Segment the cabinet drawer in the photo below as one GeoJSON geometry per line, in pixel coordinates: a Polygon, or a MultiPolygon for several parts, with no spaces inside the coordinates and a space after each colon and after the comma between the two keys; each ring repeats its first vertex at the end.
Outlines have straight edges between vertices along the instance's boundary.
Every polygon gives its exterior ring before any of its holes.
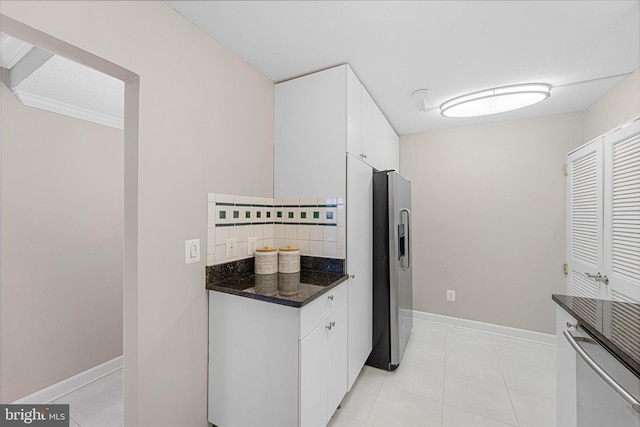
{"type": "Polygon", "coordinates": [[[300,340],[306,336],[331,314],[343,305],[347,300],[347,285],[348,281],[343,283],[320,296],[314,301],[302,308],[300,314],[301,318],[300,323],[300,340]]]}

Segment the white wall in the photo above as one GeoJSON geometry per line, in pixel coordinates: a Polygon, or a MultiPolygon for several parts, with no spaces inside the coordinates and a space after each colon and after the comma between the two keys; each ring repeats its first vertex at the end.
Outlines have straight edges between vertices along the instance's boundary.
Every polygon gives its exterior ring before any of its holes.
{"type": "Polygon", "coordinates": [[[630,119],[640,116],[640,67],[634,73],[628,76],[594,103],[585,111],[584,124],[584,138],[586,142],[606,132],[630,119]]]}
{"type": "Polygon", "coordinates": [[[412,181],[412,200],[414,219],[414,293],[414,309],[427,312],[549,333],[554,333],[554,306],[550,294],[563,292],[565,281],[562,267],[565,259],[565,178],[563,171],[566,153],[583,142],[581,112],[532,119],[511,121],[402,136],[400,140],[401,173],[412,181]],[[456,290],[457,302],[446,302],[446,289],[456,290]]]}
{"type": "Polygon", "coordinates": [[[0,353],[0,402],[10,402],[111,359],[122,354],[123,334],[122,276],[123,272],[123,131],[22,105],[5,86],[2,90],[2,236],[3,267],[1,272],[3,298],[0,302],[2,349],[0,353]]]}
{"type": "Polygon", "coordinates": [[[125,349],[125,384],[127,380],[127,363],[136,363],[138,391],[134,397],[125,388],[125,418],[132,426],[206,426],[207,376],[207,294],[205,290],[205,262],[184,265],[184,239],[199,238],[203,244],[207,236],[207,193],[248,194],[265,197],[273,196],[273,83],[184,19],[163,2],[136,1],[120,2],[73,1],[67,2],[37,2],[3,1],[0,12],[10,17],[108,60],[140,75],[139,161],[138,308],[136,321],[125,318],[125,337],[138,333],[138,359],[128,362],[125,349]],[[136,331],[126,330],[128,324],[138,323],[136,331]]]}

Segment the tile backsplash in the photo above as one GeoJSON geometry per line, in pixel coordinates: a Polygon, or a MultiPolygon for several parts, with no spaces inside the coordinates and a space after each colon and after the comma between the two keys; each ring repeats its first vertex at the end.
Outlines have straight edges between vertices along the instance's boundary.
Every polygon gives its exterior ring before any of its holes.
{"type": "Polygon", "coordinates": [[[249,241],[255,238],[257,247],[270,246],[278,248],[289,245],[299,247],[302,255],[332,258],[345,259],[345,214],[344,197],[285,198],[279,199],[215,194],[209,193],[208,198],[207,266],[253,257],[254,253],[250,251],[249,241]],[[236,255],[227,257],[227,239],[236,239],[236,255]]]}

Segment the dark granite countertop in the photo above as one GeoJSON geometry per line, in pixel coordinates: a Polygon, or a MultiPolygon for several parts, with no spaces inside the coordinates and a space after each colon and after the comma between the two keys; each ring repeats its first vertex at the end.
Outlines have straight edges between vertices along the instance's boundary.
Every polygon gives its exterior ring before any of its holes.
{"type": "Polygon", "coordinates": [[[554,294],[551,298],[577,320],[579,325],[585,329],[640,377],[640,304],[613,301],[554,294]]]}
{"type": "Polygon", "coordinates": [[[304,306],[348,279],[348,275],[343,273],[325,272],[304,270],[299,273],[277,273],[270,275],[263,275],[247,274],[228,278],[224,280],[206,284],[208,290],[222,292],[298,308],[304,306]]]}

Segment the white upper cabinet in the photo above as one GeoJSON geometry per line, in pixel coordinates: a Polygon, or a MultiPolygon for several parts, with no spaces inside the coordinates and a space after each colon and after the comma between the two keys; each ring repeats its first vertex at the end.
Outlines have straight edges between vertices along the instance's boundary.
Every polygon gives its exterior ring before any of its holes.
{"type": "Polygon", "coordinates": [[[346,176],[345,153],[349,153],[377,170],[398,169],[398,137],[376,104],[350,68],[344,65],[278,84],[275,88],[276,107],[275,112],[274,193],[276,197],[305,197],[311,194],[344,196],[346,176]]]}
{"type": "Polygon", "coordinates": [[[347,115],[347,135],[346,152],[350,153],[357,157],[362,159],[363,147],[362,149],[363,137],[363,128],[362,124],[363,118],[363,111],[362,98],[366,92],[357,78],[351,69],[346,66],[346,93],[347,115]]]}
{"type": "Polygon", "coordinates": [[[373,123],[374,127],[373,138],[373,159],[371,165],[379,170],[392,170],[399,171],[399,138],[380,110],[374,104],[374,119],[373,123]]]}
{"type": "Polygon", "coordinates": [[[331,195],[344,197],[345,192],[346,170],[345,152],[347,128],[345,93],[346,66],[341,66],[275,85],[275,100],[274,193],[276,197],[302,197],[331,195]]]}
{"type": "Polygon", "coordinates": [[[362,141],[359,153],[351,152],[357,157],[371,166],[375,167],[373,164],[375,160],[374,147],[375,131],[375,112],[377,108],[373,100],[367,91],[363,88],[361,96],[362,114],[362,119],[361,123],[362,127],[362,141]]]}
{"type": "Polygon", "coordinates": [[[361,119],[362,127],[360,151],[354,150],[347,150],[368,164],[378,170],[387,170],[392,169],[398,171],[398,136],[386,119],[382,112],[375,103],[367,91],[363,87],[361,99],[362,103],[361,113],[362,121],[361,119]]]}

